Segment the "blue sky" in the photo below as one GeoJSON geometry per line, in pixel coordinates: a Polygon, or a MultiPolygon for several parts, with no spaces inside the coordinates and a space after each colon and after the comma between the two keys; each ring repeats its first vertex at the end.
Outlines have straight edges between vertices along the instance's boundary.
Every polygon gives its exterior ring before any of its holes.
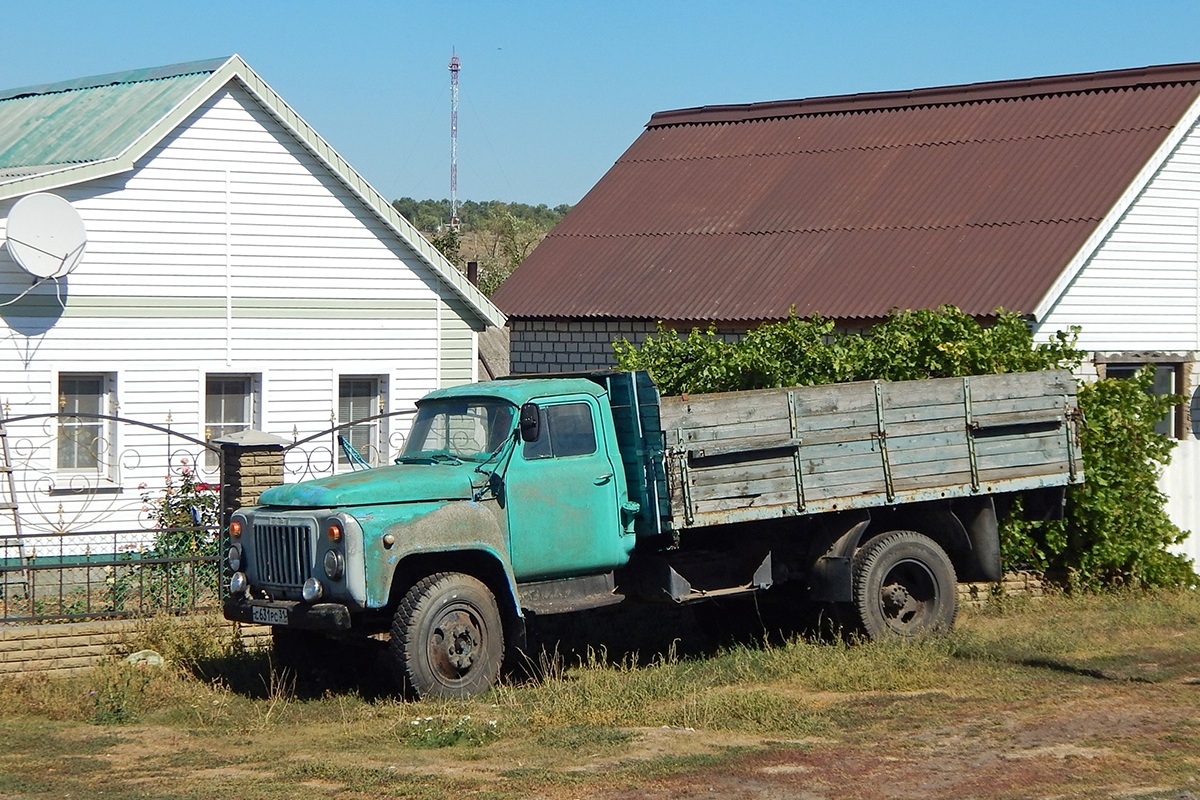
{"type": "Polygon", "coordinates": [[[449,58],[455,51],[463,62],[460,75],[458,199],[556,204],[577,202],[633,141],[654,111],[711,104],[737,103],[892,90],[1200,60],[1200,2],[1144,0],[1140,2],[1014,2],[977,0],[884,2],[761,2],[754,0],[493,2],[260,0],[124,1],[0,0],[4,31],[0,86],[8,88],[238,53],[385,196],[449,197],[449,58]]]}

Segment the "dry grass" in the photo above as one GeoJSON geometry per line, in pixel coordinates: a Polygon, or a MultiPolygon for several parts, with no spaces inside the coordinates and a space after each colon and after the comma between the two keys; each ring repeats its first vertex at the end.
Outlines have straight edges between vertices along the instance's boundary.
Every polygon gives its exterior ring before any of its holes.
{"type": "Polygon", "coordinates": [[[325,692],[298,689],[294,676],[274,670],[269,655],[160,620],[147,625],[128,649],[153,648],[167,658],[164,667],[134,667],[115,660],[71,679],[35,677],[0,682],[0,797],[81,796],[209,798],[220,793],[253,799],[318,795],[337,797],[436,797],[469,792],[486,797],[625,795],[634,788],[683,794],[704,783],[753,797],[794,793],[801,776],[817,797],[872,797],[878,780],[916,781],[909,797],[1167,797],[1200,787],[1188,781],[1200,773],[1200,595],[1193,593],[1062,598],[965,612],[952,636],[916,643],[828,644],[796,639],[770,647],[751,642],[708,651],[664,634],[638,652],[565,647],[538,658],[536,677],[470,701],[406,703],[360,683],[325,692]],[[860,772],[861,784],[835,777],[860,772]],[[1027,780],[1023,795],[1011,780],[1027,780]]]}

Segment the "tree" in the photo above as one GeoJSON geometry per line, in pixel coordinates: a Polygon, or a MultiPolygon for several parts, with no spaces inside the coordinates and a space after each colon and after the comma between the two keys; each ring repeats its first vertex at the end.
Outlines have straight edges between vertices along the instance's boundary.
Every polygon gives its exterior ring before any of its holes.
{"type": "Polygon", "coordinates": [[[404,197],[393,201],[393,207],[416,227],[457,267],[464,270],[468,261],[476,261],[479,265],[479,287],[488,296],[494,292],[523,261],[570,209],[569,204],[550,208],[543,203],[536,206],[498,201],[464,201],[458,211],[460,227],[456,230],[448,226],[450,208],[448,200],[418,200],[404,197]]]}

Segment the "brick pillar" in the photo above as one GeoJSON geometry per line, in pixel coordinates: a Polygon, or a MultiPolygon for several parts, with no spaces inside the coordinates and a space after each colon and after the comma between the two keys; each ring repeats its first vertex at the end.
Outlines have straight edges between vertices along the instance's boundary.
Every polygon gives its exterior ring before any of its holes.
{"type": "Polygon", "coordinates": [[[222,449],[222,522],[227,525],[230,514],[239,508],[256,504],[265,489],[283,484],[283,467],[284,447],[289,441],[257,430],[245,430],[214,440],[222,449]]]}

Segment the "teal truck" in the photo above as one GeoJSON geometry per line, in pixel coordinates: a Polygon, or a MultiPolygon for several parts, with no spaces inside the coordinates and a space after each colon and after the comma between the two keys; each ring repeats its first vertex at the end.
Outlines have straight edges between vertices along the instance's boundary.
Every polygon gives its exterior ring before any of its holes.
{"type": "Polygon", "coordinates": [[[953,625],[958,582],[1000,579],[998,519],[1018,496],[1026,513],[1060,514],[1065,486],[1082,481],[1075,382],[1068,372],[1043,372],[900,382],[870,382],[662,398],[646,372],[609,372],[501,380],[436,390],[419,401],[409,435],[396,463],[268,489],[257,507],[236,510],[230,519],[228,619],[272,625],[279,654],[302,660],[335,638],[384,638],[399,682],[420,696],[463,696],[484,691],[497,680],[506,654],[521,649],[529,616],[568,613],[618,603],[637,603],[645,615],[669,605],[758,593],[765,599],[822,603],[868,637],[908,636],[953,625]]]}

